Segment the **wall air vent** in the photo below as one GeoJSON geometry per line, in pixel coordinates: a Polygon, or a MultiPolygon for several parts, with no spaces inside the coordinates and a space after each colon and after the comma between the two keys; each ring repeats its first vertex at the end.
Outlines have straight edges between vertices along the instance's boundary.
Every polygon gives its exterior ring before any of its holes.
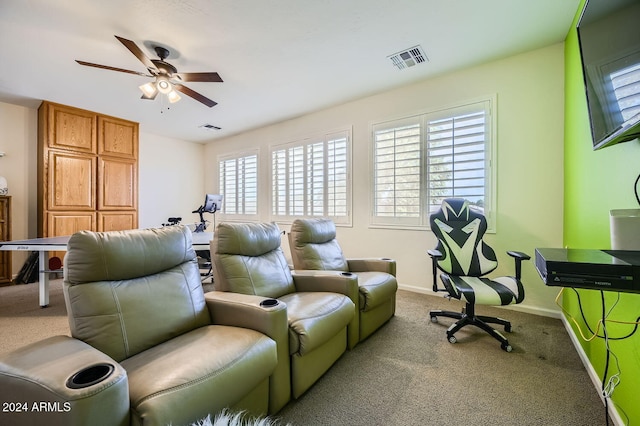
{"type": "Polygon", "coordinates": [[[388,57],[392,62],[395,67],[401,70],[402,69],[414,66],[418,64],[427,62],[428,59],[421,46],[419,45],[413,47],[389,56],[388,57]]]}
{"type": "Polygon", "coordinates": [[[221,130],[221,127],[215,126],[211,124],[204,124],[198,127],[201,128],[205,130],[212,131],[221,130]]]}

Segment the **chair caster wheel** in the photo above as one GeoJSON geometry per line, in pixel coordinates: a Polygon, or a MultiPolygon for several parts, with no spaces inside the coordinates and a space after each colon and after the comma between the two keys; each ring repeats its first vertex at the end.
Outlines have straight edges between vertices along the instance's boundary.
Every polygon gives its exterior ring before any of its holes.
{"type": "Polygon", "coordinates": [[[505,351],[509,353],[512,352],[513,349],[511,345],[503,343],[501,346],[501,348],[505,351]]]}
{"type": "Polygon", "coordinates": [[[437,323],[438,321],[437,317],[435,316],[431,316],[430,319],[432,323],[437,323]]]}
{"type": "Polygon", "coordinates": [[[448,341],[452,344],[456,343],[457,342],[457,338],[455,336],[451,335],[452,336],[448,336],[448,341]]]}

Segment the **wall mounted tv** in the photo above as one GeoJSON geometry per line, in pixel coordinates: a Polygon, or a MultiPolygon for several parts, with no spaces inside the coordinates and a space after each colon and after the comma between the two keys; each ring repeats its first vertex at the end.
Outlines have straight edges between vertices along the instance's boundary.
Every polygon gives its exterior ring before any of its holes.
{"type": "Polygon", "coordinates": [[[577,27],[594,150],[640,137],[640,0],[587,0],[577,27]]]}

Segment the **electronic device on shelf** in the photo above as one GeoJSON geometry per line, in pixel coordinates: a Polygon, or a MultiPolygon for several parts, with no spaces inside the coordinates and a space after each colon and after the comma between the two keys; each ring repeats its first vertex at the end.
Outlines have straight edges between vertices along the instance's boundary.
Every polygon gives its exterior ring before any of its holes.
{"type": "Polygon", "coordinates": [[[548,248],[535,248],[535,266],[545,284],[549,286],[555,286],[592,289],[610,291],[640,293],[640,251],[626,250],[603,250],[548,248]]]}

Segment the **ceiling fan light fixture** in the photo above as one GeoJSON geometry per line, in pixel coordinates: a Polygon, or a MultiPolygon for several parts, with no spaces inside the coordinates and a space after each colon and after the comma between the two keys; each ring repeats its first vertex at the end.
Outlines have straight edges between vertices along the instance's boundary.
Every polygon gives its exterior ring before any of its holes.
{"type": "Polygon", "coordinates": [[[178,102],[181,98],[175,90],[171,90],[167,95],[169,101],[172,103],[178,102]]]}
{"type": "Polygon", "coordinates": [[[155,87],[154,83],[150,82],[143,85],[139,86],[140,89],[143,93],[144,97],[151,99],[152,98],[156,95],[157,91],[156,87],[155,87]]]}
{"type": "Polygon", "coordinates": [[[167,77],[162,76],[158,76],[156,80],[156,86],[159,92],[165,94],[167,94],[173,90],[173,88],[167,77]]]}

